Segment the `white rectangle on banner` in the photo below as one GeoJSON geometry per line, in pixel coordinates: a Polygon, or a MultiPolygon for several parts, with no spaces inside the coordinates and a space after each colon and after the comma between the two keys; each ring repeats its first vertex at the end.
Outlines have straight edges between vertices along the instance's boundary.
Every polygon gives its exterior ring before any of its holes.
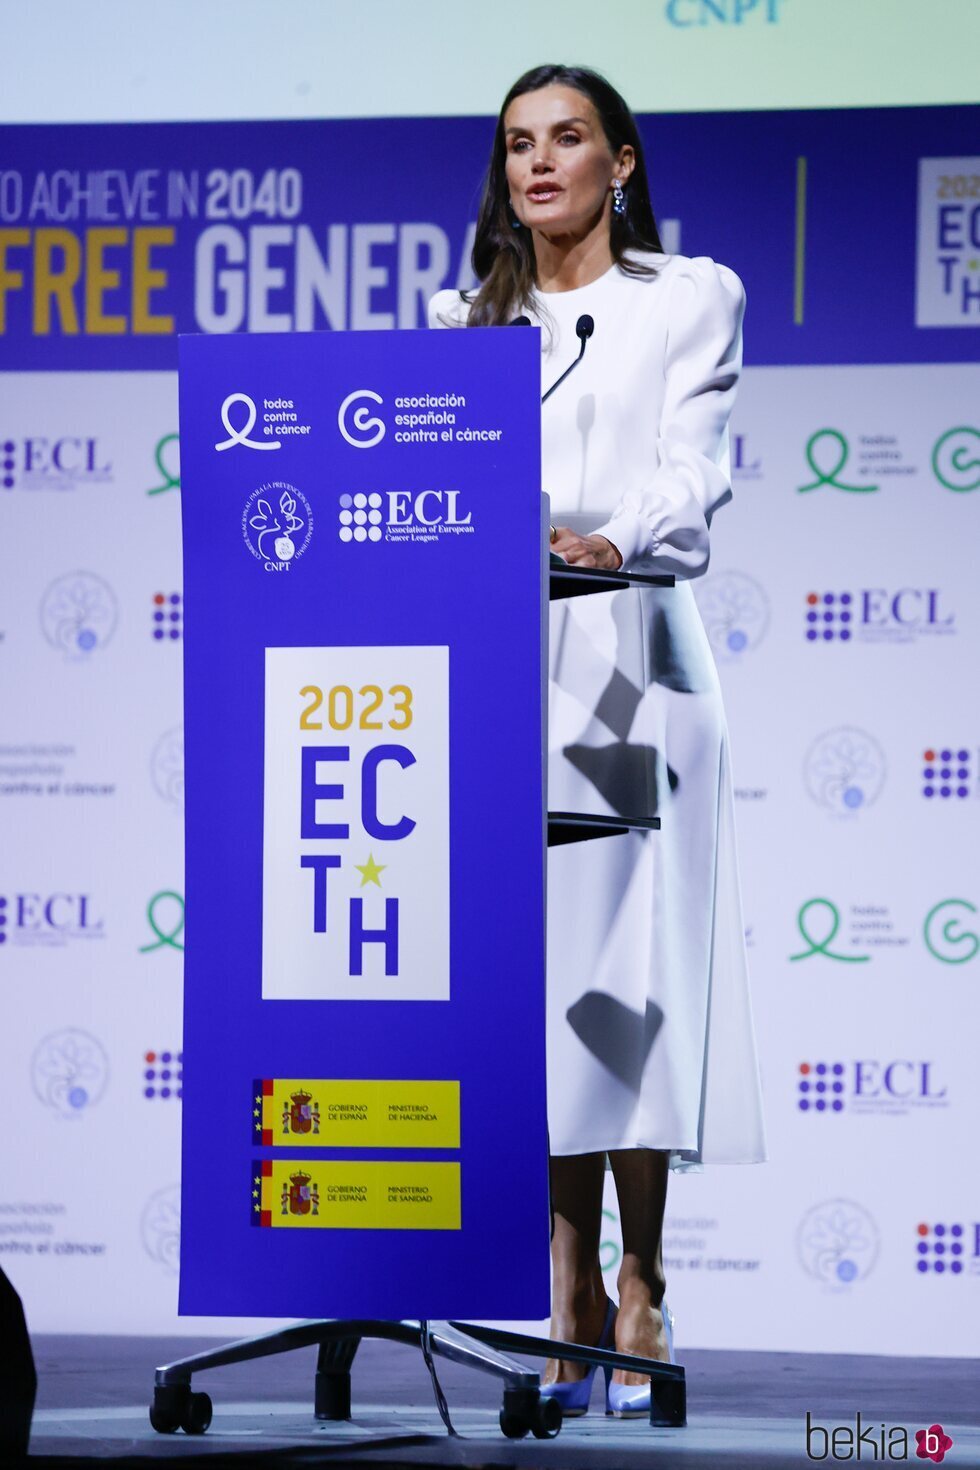
{"type": "Polygon", "coordinates": [[[264,999],[449,1000],[449,724],[448,647],[386,646],[266,648],[265,682],[262,991],[264,999]]]}
{"type": "Polygon", "coordinates": [[[916,326],[980,326],[980,156],[952,158],[923,158],[919,160],[916,283],[916,326]]]}

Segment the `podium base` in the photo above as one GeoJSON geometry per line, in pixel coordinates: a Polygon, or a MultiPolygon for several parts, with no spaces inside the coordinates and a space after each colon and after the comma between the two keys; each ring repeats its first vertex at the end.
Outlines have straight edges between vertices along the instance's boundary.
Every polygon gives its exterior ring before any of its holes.
{"type": "Polygon", "coordinates": [[[464,1367],[497,1377],[503,1386],[500,1426],[505,1437],[517,1439],[530,1433],[543,1440],[555,1437],[561,1429],[560,1406],[550,1398],[541,1399],[539,1375],[502,1351],[509,1348],[532,1357],[552,1357],[649,1374],[651,1381],[651,1424],[681,1426],[686,1422],[686,1371],[678,1365],[461,1322],[392,1321],[373,1319],[324,1320],[301,1324],[186,1357],[156,1369],[149,1422],[158,1433],[204,1434],[211,1424],[212,1404],[208,1394],[191,1390],[192,1376],[202,1371],[318,1345],[313,1414],[319,1421],[341,1421],[351,1419],[351,1365],[363,1338],[385,1340],[444,1357],[464,1367]]]}

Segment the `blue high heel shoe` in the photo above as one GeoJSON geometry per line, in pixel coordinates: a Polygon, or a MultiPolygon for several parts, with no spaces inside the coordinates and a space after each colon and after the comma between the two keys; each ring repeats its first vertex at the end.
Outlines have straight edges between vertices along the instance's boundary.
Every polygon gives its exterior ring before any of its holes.
{"type": "MultiPolygon", "coordinates": [[[[611,1381],[611,1375],[607,1373],[606,1390],[606,1416],[625,1418],[649,1418],[651,1407],[651,1394],[649,1381],[644,1385],[630,1385],[618,1384],[611,1381]]],[[[672,1365],[675,1361],[673,1338],[674,1319],[664,1301],[662,1308],[664,1327],[669,1356],[668,1360],[672,1365]]]]}
{"type": "MultiPolygon", "coordinates": [[[[583,1378],[572,1381],[561,1381],[543,1385],[540,1390],[541,1398],[551,1398],[560,1405],[563,1418],[584,1416],[588,1411],[596,1365],[591,1365],[583,1378]]],[[[614,1331],[617,1309],[614,1303],[607,1299],[606,1315],[602,1332],[597,1346],[602,1349],[611,1348],[614,1341],[614,1331]]],[[[603,1370],[606,1374],[607,1395],[609,1383],[609,1370],[603,1370]]]]}

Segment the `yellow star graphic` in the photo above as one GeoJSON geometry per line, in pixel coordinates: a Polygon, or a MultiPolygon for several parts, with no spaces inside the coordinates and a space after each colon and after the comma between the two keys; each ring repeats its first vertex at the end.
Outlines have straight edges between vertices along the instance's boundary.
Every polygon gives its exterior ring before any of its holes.
{"type": "Polygon", "coordinates": [[[365,886],[368,882],[372,882],[380,888],[381,884],[379,875],[388,865],[379,865],[374,862],[373,857],[370,853],[367,863],[363,865],[354,865],[356,869],[362,873],[361,887],[365,886]]]}

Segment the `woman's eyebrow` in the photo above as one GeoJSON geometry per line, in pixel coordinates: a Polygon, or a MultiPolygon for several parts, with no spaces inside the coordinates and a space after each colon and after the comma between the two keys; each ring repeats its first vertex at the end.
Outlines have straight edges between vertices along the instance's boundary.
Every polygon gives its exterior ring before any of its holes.
{"type": "MultiPolygon", "coordinates": [[[[573,124],[580,124],[585,126],[589,126],[588,120],[581,117],[573,117],[561,121],[552,125],[551,131],[557,133],[563,131],[573,124]]],[[[532,130],[527,128],[515,127],[506,128],[506,136],[520,135],[527,134],[532,130]]]]}

